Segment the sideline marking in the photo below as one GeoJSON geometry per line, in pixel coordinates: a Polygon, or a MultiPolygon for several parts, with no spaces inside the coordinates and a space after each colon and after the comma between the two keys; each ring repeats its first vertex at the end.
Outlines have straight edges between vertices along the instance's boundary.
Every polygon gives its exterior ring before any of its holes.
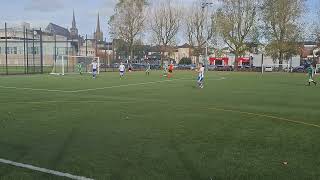
{"type": "MultiPolygon", "coordinates": [[[[160,83],[177,81],[181,81],[186,80],[192,81],[195,79],[183,78],[182,78],[180,79],[165,80],[157,81],[146,82],[140,83],[126,84],[122,85],[110,86],[103,87],[90,89],[74,90],[64,90],[50,89],[46,89],[28,88],[22,88],[18,87],[2,86],[0,84],[0,88],[7,89],[27,90],[36,91],[56,92],[70,93],[85,92],[98,90],[109,89],[125,87],[131,86],[135,86],[153,84],[160,83]]],[[[227,79],[224,77],[222,77],[218,79],[214,79],[214,80],[218,80],[216,81],[227,79]]],[[[211,80],[213,79],[209,79],[207,80],[211,80]]]]}
{"type": "Polygon", "coordinates": [[[249,115],[252,116],[265,117],[270,119],[274,119],[282,121],[291,122],[291,123],[300,124],[308,126],[317,127],[315,128],[320,128],[320,125],[313,124],[311,123],[307,123],[302,121],[298,121],[285,118],[275,116],[271,115],[255,113],[243,111],[238,110],[234,110],[221,108],[211,107],[212,108],[208,108],[210,109],[219,111],[230,112],[236,113],[249,115]]]}
{"type": "Polygon", "coordinates": [[[48,169],[44,168],[42,168],[31,165],[20,163],[0,158],[0,163],[6,164],[22,168],[29,169],[35,171],[41,172],[44,173],[58,176],[76,180],[93,180],[95,179],[87,178],[82,176],[78,176],[67,173],[65,173],[48,169]]]}

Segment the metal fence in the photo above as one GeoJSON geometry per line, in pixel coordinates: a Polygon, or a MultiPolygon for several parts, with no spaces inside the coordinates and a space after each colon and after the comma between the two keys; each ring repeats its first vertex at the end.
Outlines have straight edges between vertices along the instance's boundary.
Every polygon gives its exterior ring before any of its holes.
{"type": "MultiPolygon", "coordinates": [[[[32,74],[50,73],[53,69],[54,63],[60,55],[77,56],[75,55],[92,56],[97,56],[98,46],[88,48],[88,41],[93,41],[86,38],[80,37],[74,39],[57,34],[47,32],[41,29],[32,29],[27,26],[16,26],[5,23],[0,29],[0,75],[32,74]]],[[[111,61],[109,56],[104,55],[104,57],[100,57],[101,61],[106,64],[111,61]]]]}
{"type": "Polygon", "coordinates": [[[43,44],[42,39],[43,33],[40,28],[39,30],[22,28],[10,27],[5,22],[4,28],[0,30],[0,74],[25,74],[42,73],[48,70],[44,67],[43,52],[43,44]]]}

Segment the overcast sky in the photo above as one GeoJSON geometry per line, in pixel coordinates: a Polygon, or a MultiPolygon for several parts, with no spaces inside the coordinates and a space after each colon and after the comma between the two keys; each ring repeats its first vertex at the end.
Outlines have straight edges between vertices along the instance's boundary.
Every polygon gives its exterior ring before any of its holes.
{"type": "MultiPolygon", "coordinates": [[[[0,25],[3,26],[4,22],[8,22],[10,26],[16,24],[21,24],[21,22],[26,22],[30,23],[35,27],[41,27],[43,28],[47,26],[50,21],[54,23],[65,27],[70,28],[72,19],[72,11],[74,8],[76,15],[76,19],[78,28],[80,34],[92,34],[96,26],[97,13],[100,12],[101,16],[100,18],[102,27],[104,32],[107,33],[108,26],[107,23],[109,16],[113,14],[113,10],[117,0],[2,0],[0,8],[0,25]]],[[[320,0],[307,0],[308,14],[306,15],[308,18],[310,20],[320,6],[320,0]]],[[[174,0],[180,3],[182,3],[186,6],[191,5],[195,0],[174,0]]]]}

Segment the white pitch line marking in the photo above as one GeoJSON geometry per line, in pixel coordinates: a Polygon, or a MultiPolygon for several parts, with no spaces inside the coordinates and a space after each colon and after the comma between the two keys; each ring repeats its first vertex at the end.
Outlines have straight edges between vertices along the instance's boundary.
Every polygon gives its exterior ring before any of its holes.
{"type": "MultiPolygon", "coordinates": [[[[88,89],[76,90],[64,90],[50,89],[46,89],[28,88],[13,87],[7,86],[0,86],[0,88],[7,89],[27,90],[33,91],[37,91],[54,92],[72,93],[83,92],[85,92],[99,90],[109,89],[125,87],[131,86],[135,86],[152,84],[168,82],[179,81],[187,80],[189,81],[193,81],[194,79],[181,78],[181,79],[164,80],[158,81],[147,82],[130,84],[120,85],[103,87],[99,88],[88,89]]],[[[227,79],[224,77],[222,77],[218,79],[213,79],[216,80],[222,80],[227,79]]],[[[211,79],[210,79],[208,80],[213,80],[211,79]]]]}
{"type": "Polygon", "coordinates": [[[7,89],[11,89],[24,90],[39,91],[54,92],[64,92],[68,93],[70,91],[62,90],[46,89],[29,88],[27,88],[13,87],[7,86],[0,86],[0,88],[7,89]]]}
{"type": "Polygon", "coordinates": [[[93,180],[95,179],[87,178],[82,176],[78,176],[67,173],[65,173],[48,169],[44,168],[42,168],[31,165],[20,163],[0,158],[0,163],[6,164],[14,166],[31,170],[40,172],[57,176],[64,177],[71,179],[78,180],[93,180]]]}
{"type": "Polygon", "coordinates": [[[144,85],[151,84],[161,83],[166,82],[170,82],[175,80],[161,80],[163,81],[159,81],[145,82],[141,83],[127,84],[123,85],[111,86],[98,88],[86,89],[80,90],[68,91],[72,93],[79,92],[85,92],[99,90],[110,89],[123,87],[134,86],[144,85]]]}
{"type": "Polygon", "coordinates": [[[253,116],[261,117],[265,117],[271,119],[275,119],[277,120],[289,122],[297,124],[301,124],[318,128],[320,128],[320,125],[309,123],[301,121],[294,120],[286,118],[278,117],[277,116],[264,114],[256,113],[249,112],[237,110],[228,109],[215,107],[212,107],[208,109],[210,109],[219,111],[230,112],[242,114],[253,116]]]}

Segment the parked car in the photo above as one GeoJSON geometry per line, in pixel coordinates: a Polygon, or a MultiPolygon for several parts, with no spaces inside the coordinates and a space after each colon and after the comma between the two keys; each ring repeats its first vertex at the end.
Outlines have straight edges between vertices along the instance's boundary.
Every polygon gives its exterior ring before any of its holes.
{"type": "Polygon", "coordinates": [[[273,72],[273,67],[269,66],[265,67],[265,72],[273,72]]]}
{"type": "Polygon", "coordinates": [[[216,69],[216,65],[208,65],[208,70],[211,70],[212,71],[216,69]]]}
{"type": "Polygon", "coordinates": [[[229,66],[217,65],[215,69],[215,70],[220,71],[233,71],[233,67],[231,66],[229,66]]]}
{"type": "Polygon", "coordinates": [[[300,66],[293,68],[292,72],[298,72],[302,73],[306,72],[306,67],[304,66],[300,66]]]}

